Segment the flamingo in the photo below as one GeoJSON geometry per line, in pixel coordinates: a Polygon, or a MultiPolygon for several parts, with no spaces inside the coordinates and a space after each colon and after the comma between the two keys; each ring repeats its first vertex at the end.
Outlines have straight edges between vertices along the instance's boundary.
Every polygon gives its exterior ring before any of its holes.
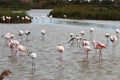
{"type": "Polygon", "coordinates": [[[26,30],[25,33],[26,35],[30,35],[31,32],[26,30]]]}
{"type": "Polygon", "coordinates": [[[73,38],[74,34],[75,33],[70,33],[70,37],[73,38]]]}
{"type": "Polygon", "coordinates": [[[93,36],[94,28],[90,28],[90,40],[94,39],[93,38],[93,36]]]}
{"type": "Polygon", "coordinates": [[[119,38],[120,30],[119,29],[115,29],[116,34],[117,38],[119,38]]]}
{"type": "Polygon", "coordinates": [[[62,61],[62,54],[64,51],[64,47],[60,44],[58,44],[56,48],[59,53],[60,61],[62,61]]]}
{"type": "Polygon", "coordinates": [[[24,31],[22,30],[20,30],[19,33],[20,38],[23,39],[22,35],[23,36],[24,35],[24,31]]]}
{"type": "Polygon", "coordinates": [[[105,37],[107,38],[107,44],[110,36],[110,34],[109,33],[105,33],[105,37]]]}
{"type": "Polygon", "coordinates": [[[5,39],[8,44],[10,40],[13,39],[14,39],[14,34],[7,32],[9,33],[4,34],[6,35],[1,35],[3,36],[1,37],[5,39]]]}
{"type": "Polygon", "coordinates": [[[101,50],[107,47],[106,46],[106,45],[100,42],[94,42],[95,49],[99,49],[99,60],[101,63],[102,59],[102,54],[101,50]]]}
{"type": "Polygon", "coordinates": [[[27,30],[25,32],[26,36],[26,40],[27,39],[31,32],[27,30]]]}
{"type": "Polygon", "coordinates": [[[14,50],[15,54],[17,50],[17,47],[20,43],[16,40],[10,40],[9,44],[8,44],[11,49],[11,54],[12,54],[14,50]]]}
{"type": "Polygon", "coordinates": [[[88,45],[83,47],[84,48],[86,53],[85,52],[85,57],[83,61],[84,63],[84,61],[88,61],[88,52],[91,51],[91,47],[88,45]]]}
{"type": "Polygon", "coordinates": [[[84,30],[83,32],[82,30],[80,33],[82,36],[82,38],[85,34],[84,30]]]}
{"type": "Polygon", "coordinates": [[[7,33],[4,35],[2,35],[2,38],[9,39],[13,39],[14,38],[14,34],[7,32],[9,33],[7,33]]]}
{"type": "Polygon", "coordinates": [[[9,69],[5,69],[0,75],[0,80],[3,80],[6,76],[13,75],[13,74],[9,69]]]}
{"type": "Polygon", "coordinates": [[[45,40],[45,36],[46,32],[43,28],[43,30],[41,30],[42,38],[42,40],[45,40]]]}
{"type": "Polygon", "coordinates": [[[41,34],[44,35],[46,34],[46,32],[43,28],[43,30],[41,30],[41,34]]]}
{"type": "Polygon", "coordinates": [[[26,46],[20,45],[18,45],[17,48],[17,53],[20,57],[20,64],[21,62],[22,61],[24,56],[25,56],[25,53],[23,53],[27,50],[26,46]]]}
{"type": "Polygon", "coordinates": [[[115,46],[116,42],[117,44],[118,39],[116,35],[111,35],[109,38],[112,43],[114,43],[113,46],[115,46]]]}
{"type": "Polygon", "coordinates": [[[82,43],[83,48],[85,46],[89,46],[90,44],[90,42],[85,39],[84,39],[82,43]]]}
{"type": "Polygon", "coordinates": [[[49,16],[50,20],[50,24],[52,21],[53,16],[51,15],[49,16]]]}
{"type": "Polygon", "coordinates": [[[37,56],[37,54],[32,52],[29,52],[28,55],[32,60],[32,69],[35,68],[35,60],[37,56]]]}

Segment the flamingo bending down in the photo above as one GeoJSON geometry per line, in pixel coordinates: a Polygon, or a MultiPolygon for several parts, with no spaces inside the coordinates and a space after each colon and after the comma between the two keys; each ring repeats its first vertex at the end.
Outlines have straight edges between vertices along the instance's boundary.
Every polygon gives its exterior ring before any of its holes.
{"type": "Polygon", "coordinates": [[[30,35],[31,32],[26,30],[25,33],[26,35],[30,35]]]}
{"type": "Polygon", "coordinates": [[[3,80],[6,76],[13,75],[11,71],[9,69],[5,69],[0,75],[0,80],[3,80]]]}
{"type": "Polygon", "coordinates": [[[95,48],[95,49],[99,49],[99,60],[101,63],[102,59],[102,54],[101,50],[104,48],[106,48],[106,45],[100,42],[94,42],[95,48]]]}
{"type": "Polygon", "coordinates": [[[32,70],[34,68],[35,70],[35,60],[37,56],[37,54],[32,52],[29,52],[28,55],[32,60],[32,70]]]}
{"type": "Polygon", "coordinates": [[[56,48],[59,53],[60,60],[62,61],[62,54],[64,51],[64,47],[62,45],[58,44],[56,48]]]}

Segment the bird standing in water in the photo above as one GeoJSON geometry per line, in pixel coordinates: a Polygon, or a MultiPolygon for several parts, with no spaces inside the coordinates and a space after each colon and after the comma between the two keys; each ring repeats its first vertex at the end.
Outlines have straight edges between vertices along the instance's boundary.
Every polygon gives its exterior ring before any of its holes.
{"type": "Polygon", "coordinates": [[[62,54],[64,51],[64,47],[62,45],[58,44],[56,48],[59,53],[60,61],[62,61],[62,54]]]}
{"type": "Polygon", "coordinates": [[[28,55],[32,60],[32,69],[35,69],[35,60],[37,56],[37,54],[32,52],[29,52],[28,55]]]}

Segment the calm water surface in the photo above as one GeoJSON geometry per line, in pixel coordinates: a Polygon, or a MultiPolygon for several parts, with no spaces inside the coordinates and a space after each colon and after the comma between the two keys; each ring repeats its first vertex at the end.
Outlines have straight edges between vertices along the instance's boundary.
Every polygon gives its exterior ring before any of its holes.
{"type": "Polygon", "coordinates": [[[111,34],[115,34],[115,28],[116,28],[120,29],[120,22],[118,21],[98,21],[84,20],[80,21],[60,19],[51,19],[46,16],[48,14],[49,10],[31,10],[33,11],[29,11],[29,14],[34,17],[37,16],[40,18],[34,18],[33,22],[29,24],[0,24],[0,35],[4,34],[8,32],[11,32],[15,34],[15,39],[19,41],[24,45],[27,46],[28,50],[37,53],[36,64],[36,70],[32,70],[32,66],[31,61],[27,55],[27,52],[25,58],[22,64],[19,64],[19,62],[18,58],[14,57],[8,57],[9,53],[10,55],[10,50],[8,46],[6,45],[4,40],[0,37],[0,72],[7,68],[11,70],[12,71],[14,75],[11,77],[5,79],[14,80],[120,80],[120,70],[119,72],[120,66],[120,46],[118,41],[118,44],[114,47],[113,47],[111,42],[110,41],[107,48],[102,50],[103,56],[103,61],[100,63],[98,59],[98,52],[92,50],[89,54],[89,61],[87,62],[81,62],[84,58],[84,50],[80,48],[78,48],[75,44],[71,46],[70,44],[66,44],[70,38],[69,34],[72,32],[78,35],[80,35],[80,31],[84,30],[86,34],[85,33],[85,38],[89,40],[90,37],[89,30],[92,26],[95,29],[94,34],[94,39],[100,41],[104,43],[106,43],[106,39],[103,35],[107,32],[111,34]],[[29,40],[23,40],[21,41],[18,36],[18,33],[20,29],[24,30],[28,30],[32,32],[31,33],[29,37],[29,40]],[[63,55],[63,60],[64,61],[60,62],[58,53],[56,50],[56,46],[59,42],[60,43],[65,47],[65,51],[63,55]],[[45,39],[43,39],[43,37],[40,32],[43,28],[46,32],[45,39]],[[40,17],[45,15],[44,19],[40,17]]]}

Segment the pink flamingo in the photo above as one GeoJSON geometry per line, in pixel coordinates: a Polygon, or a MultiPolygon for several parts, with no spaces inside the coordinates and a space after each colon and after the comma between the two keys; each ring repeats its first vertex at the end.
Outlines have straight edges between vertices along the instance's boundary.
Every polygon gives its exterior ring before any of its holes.
{"type": "Polygon", "coordinates": [[[91,47],[87,45],[82,48],[84,48],[86,53],[85,52],[85,57],[83,61],[86,62],[84,61],[88,61],[88,52],[91,51],[91,47]]]}
{"type": "Polygon", "coordinates": [[[86,40],[83,40],[82,44],[83,48],[85,46],[89,46],[90,44],[90,42],[86,40]]]}
{"type": "Polygon", "coordinates": [[[94,42],[95,48],[95,49],[99,49],[99,60],[101,63],[102,59],[102,54],[101,50],[104,48],[106,48],[106,45],[100,42],[94,42]]]}
{"type": "Polygon", "coordinates": [[[3,80],[6,76],[13,75],[11,71],[9,69],[5,69],[0,75],[0,80],[3,80]]]}
{"type": "Polygon", "coordinates": [[[17,53],[20,57],[20,63],[22,61],[24,56],[25,56],[25,53],[23,53],[27,50],[26,46],[20,45],[18,45],[17,48],[17,53]]]}
{"type": "Polygon", "coordinates": [[[11,49],[11,55],[13,52],[13,50],[15,54],[17,51],[17,47],[20,43],[16,40],[10,40],[9,44],[8,44],[11,49]]]}
{"type": "Polygon", "coordinates": [[[62,61],[62,54],[64,51],[64,47],[62,45],[58,44],[56,48],[59,53],[60,61],[62,61]]]}
{"type": "Polygon", "coordinates": [[[5,35],[1,35],[3,36],[1,37],[5,39],[8,44],[10,40],[14,38],[14,34],[10,33],[6,33],[5,35]]]}

